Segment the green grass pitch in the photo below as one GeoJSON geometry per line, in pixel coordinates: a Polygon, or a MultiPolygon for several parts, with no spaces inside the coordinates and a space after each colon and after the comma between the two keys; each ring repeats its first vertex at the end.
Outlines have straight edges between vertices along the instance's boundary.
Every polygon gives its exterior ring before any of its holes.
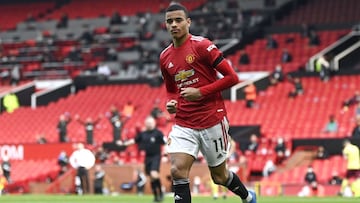
{"type": "MultiPolygon", "coordinates": [[[[0,202],[3,203],[152,203],[152,196],[148,195],[143,196],[127,195],[121,195],[121,194],[117,196],[104,196],[86,195],[82,196],[70,195],[8,195],[0,196],[0,202]]],[[[360,198],[349,198],[333,197],[319,198],[315,197],[311,198],[287,197],[258,197],[258,203],[360,203],[360,198]]],[[[203,196],[201,197],[193,197],[192,203],[241,203],[240,199],[236,197],[232,196],[225,199],[221,199],[214,200],[208,196],[203,196]]],[[[164,203],[172,203],[174,202],[171,196],[167,196],[163,202],[164,203]]]]}

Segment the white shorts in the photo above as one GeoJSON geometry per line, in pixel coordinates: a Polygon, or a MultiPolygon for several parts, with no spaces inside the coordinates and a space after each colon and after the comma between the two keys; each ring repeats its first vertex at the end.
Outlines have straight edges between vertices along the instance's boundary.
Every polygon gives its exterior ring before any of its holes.
{"type": "Polygon", "coordinates": [[[225,116],[221,122],[214,126],[206,129],[197,130],[176,125],[173,126],[171,131],[169,135],[167,150],[168,153],[185,153],[191,155],[196,159],[200,150],[204,157],[207,162],[208,166],[213,167],[217,166],[224,162],[227,158],[227,154],[229,146],[229,136],[228,132],[229,128],[229,124],[225,116]]]}

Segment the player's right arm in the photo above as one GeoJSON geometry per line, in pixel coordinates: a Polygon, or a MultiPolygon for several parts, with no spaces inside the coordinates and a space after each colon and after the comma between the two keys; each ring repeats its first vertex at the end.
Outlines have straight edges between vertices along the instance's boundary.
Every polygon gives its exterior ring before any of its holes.
{"type": "Polygon", "coordinates": [[[166,110],[171,114],[172,114],[176,113],[177,107],[178,101],[177,103],[178,91],[175,81],[174,82],[173,78],[168,72],[165,66],[160,62],[160,66],[163,79],[164,80],[167,93],[167,97],[166,110]]]}

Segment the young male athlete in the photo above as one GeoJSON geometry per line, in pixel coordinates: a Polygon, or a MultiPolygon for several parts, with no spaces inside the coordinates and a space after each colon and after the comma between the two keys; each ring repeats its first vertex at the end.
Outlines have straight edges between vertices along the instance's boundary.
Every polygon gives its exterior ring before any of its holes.
{"type": "Polygon", "coordinates": [[[200,150],[207,162],[214,183],[225,186],[241,198],[244,203],[256,203],[256,196],[255,192],[247,190],[240,180],[237,175],[229,171],[226,166],[227,152],[229,141],[229,137],[228,133],[229,125],[226,116],[226,111],[223,99],[220,92],[238,83],[238,77],[229,63],[224,58],[221,52],[212,42],[205,38],[191,35],[189,29],[191,22],[186,8],[180,4],[171,4],[166,10],[165,16],[166,26],[168,31],[172,37],[172,42],[168,47],[164,49],[160,56],[160,64],[163,77],[165,82],[168,99],[166,106],[168,112],[175,115],[175,123],[169,136],[168,143],[168,152],[170,156],[171,166],[171,174],[173,181],[174,197],[175,203],[191,203],[191,195],[189,185],[189,172],[200,150]],[[224,76],[220,79],[217,76],[217,71],[224,76]]]}

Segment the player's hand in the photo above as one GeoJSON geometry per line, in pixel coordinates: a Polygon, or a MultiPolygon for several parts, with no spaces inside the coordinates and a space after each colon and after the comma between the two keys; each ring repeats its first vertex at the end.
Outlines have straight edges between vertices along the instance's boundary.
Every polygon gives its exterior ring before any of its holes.
{"type": "Polygon", "coordinates": [[[202,96],[200,90],[198,88],[188,87],[186,88],[181,88],[180,95],[184,98],[189,101],[194,101],[198,99],[202,96]]]}
{"type": "Polygon", "coordinates": [[[167,102],[166,107],[167,111],[171,114],[172,114],[176,113],[177,107],[177,101],[175,100],[171,100],[167,102]]]}

